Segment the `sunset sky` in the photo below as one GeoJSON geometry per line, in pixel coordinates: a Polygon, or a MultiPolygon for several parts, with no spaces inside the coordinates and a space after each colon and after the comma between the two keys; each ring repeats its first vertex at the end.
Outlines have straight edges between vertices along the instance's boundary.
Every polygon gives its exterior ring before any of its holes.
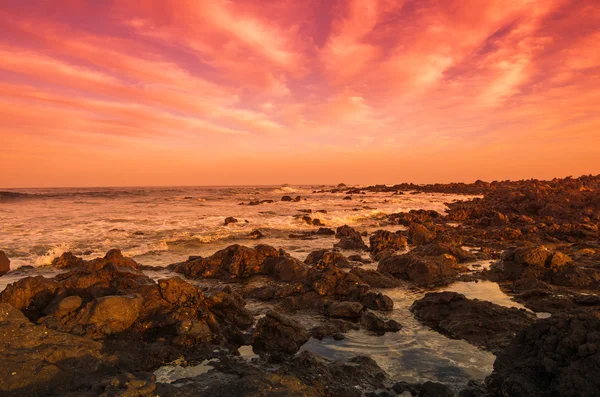
{"type": "Polygon", "coordinates": [[[204,0],[2,0],[0,11],[0,187],[55,186],[182,185],[374,183],[467,181],[600,174],[600,2],[592,0],[397,0],[328,1],[324,0],[204,0]]]}

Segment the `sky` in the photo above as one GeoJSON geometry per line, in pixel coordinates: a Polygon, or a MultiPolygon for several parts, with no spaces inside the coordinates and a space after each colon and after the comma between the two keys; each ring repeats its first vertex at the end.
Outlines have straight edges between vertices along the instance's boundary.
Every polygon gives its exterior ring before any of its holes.
{"type": "Polygon", "coordinates": [[[417,183],[559,177],[600,173],[600,2],[592,0],[273,0],[36,0],[1,0],[0,27],[0,187],[314,184],[343,182],[353,184],[413,182],[417,183]]]}

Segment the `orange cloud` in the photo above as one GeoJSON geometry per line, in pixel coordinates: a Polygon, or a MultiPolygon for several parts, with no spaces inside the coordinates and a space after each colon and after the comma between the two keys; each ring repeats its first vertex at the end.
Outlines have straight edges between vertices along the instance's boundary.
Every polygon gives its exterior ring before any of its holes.
{"type": "Polygon", "coordinates": [[[0,13],[0,136],[7,151],[0,176],[0,186],[105,184],[316,183],[346,181],[359,183],[541,177],[600,172],[600,55],[600,4],[572,0],[402,1],[385,0],[285,1],[278,2],[209,0],[168,2],[111,0],[99,3],[82,1],[26,2],[8,0],[0,13]]]}

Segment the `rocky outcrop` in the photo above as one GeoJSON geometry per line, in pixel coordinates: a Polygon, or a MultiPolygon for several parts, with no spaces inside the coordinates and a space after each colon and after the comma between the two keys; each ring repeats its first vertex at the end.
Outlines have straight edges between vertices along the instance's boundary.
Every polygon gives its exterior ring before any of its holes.
{"type": "Polygon", "coordinates": [[[494,365],[494,371],[486,382],[490,396],[538,397],[549,396],[574,397],[590,397],[597,396],[600,389],[600,379],[597,375],[600,368],[600,319],[596,316],[581,316],[561,316],[540,320],[522,332],[515,338],[507,349],[499,354],[494,365]]]}
{"type": "Polygon", "coordinates": [[[361,304],[367,308],[372,310],[385,311],[389,311],[393,310],[394,305],[393,300],[389,297],[380,293],[368,292],[361,300],[361,304]]]}
{"type": "Polygon", "coordinates": [[[394,288],[399,286],[401,282],[393,277],[387,275],[379,272],[375,270],[367,269],[363,269],[359,267],[355,267],[349,272],[355,275],[361,280],[368,285],[373,288],[394,288]]]}
{"type": "Polygon", "coordinates": [[[307,330],[297,321],[276,311],[271,310],[258,321],[254,334],[253,350],[256,354],[267,355],[278,359],[286,355],[293,355],[299,350],[301,346],[307,342],[310,336],[307,330]]]}
{"type": "Polygon", "coordinates": [[[270,258],[276,258],[282,256],[282,252],[268,245],[257,245],[254,249],[236,244],[219,251],[209,257],[203,258],[193,258],[185,262],[173,265],[170,268],[176,272],[184,274],[187,278],[218,278],[223,279],[242,278],[260,274],[265,274],[265,261],[270,258]]]}
{"type": "Polygon", "coordinates": [[[33,324],[17,309],[6,303],[0,303],[0,333],[2,340],[0,344],[0,354],[2,361],[0,368],[0,395],[7,396],[45,395],[51,392],[57,393],[68,388],[71,382],[79,377],[95,372],[105,365],[112,365],[111,360],[102,354],[102,345],[86,338],[56,331],[43,326],[33,324]]]}
{"type": "Polygon", "coordinates": [[[467,299],[464,295],[453,292],[438,292],[434,293],[428,293],[422,298],[414,302],[410,309],[421,322],[453,338],[464,339],[473,344],[496,353],[501,351],[508,346],[516,334],[536,321],[536,316],[521,309],[503,307],[490,302],[473,299],[467,299]]]}
{"type": "Polygon", "coordinates": [[[386,230],[379,230],[369,237],[370,245],[370,251],[372,255],[376,255],[386,250],[395,251],[403,249],[407,247],[407,241],[405,237],[400,234],[391,232],[386,230]]]}
{"type": "Polygon", "coordinates": [[[331,317],[335,318],[356,319],[360,317],[363,310],[363,305],[358,302],[353,302],[343,301],[341,302],[333,302],[328,306],[327,310],[327,314],[331,317]]]}
{"type": "Polygon", "coordinates": [[[306,258],[304,262],[308,265],[312,266],[319,269],[324,269],[334,267],[349,267],[350,265],[349,260],[340,252],[323,249],[321,250],[312,251],[306,258]]]}
{"type": "Polygon", "coordinates": [[[418,246],[431,243],[435,240],[436,236],[435,229],[431,230],[424,225],[416,222],[411,222],[408,231],[408,243],[418,246]]]}
{"type": "Polygon", "coordinates": [[[368,248],[364,242],[360,233],[351,227],[346,225],[338,227],[336,231],[335,237],[341,240],[337,243],[333,245],[336,247],[342,249],[354,249],[367,250],[368,248]]]}
{"type": "Polygon", "coordinates": [[[20,310],[30,319],[53,329],[94,338],[101,338],[117,334],[137,338],[141,335],[147,335],[150,340],[163,337],[175,344],[183,345],[199,342],[216,342],[237,337],[241,329],[247,329],[253,322],[253,317],[244,307],[244,302],[230,293],[221,292],[207,297],[198,288],[177,277],[162,279],[156,282],[132,266],[130,261],[113,251],[103,258],[89,262],[83,266],[50,279],[39,276],[24,278],[9,286],[0,293],[0,302],[8,303],[20,310]]]}
{"type": "Polygon", "coordinates": [[[454,257],[450,256],[431,257],[427,258],[408,252],[410,253],[399,255],[393,255],[380,261],[378,265],[377,270],[382,273],[389,273],[396,277],[421,286],[432,285],[441,285],[450,283],[459,274],[460,266],[458,266],[454,257]]]}
{"type": "Polygon", "coordinates": [[[384,320],[374,313],[370,311],[366,310],[361,313],[360,318],[360,324],[366,328],[367,330],[375,332],[379,334],[383,334],[387,332],[396,332],[402,329],[402,325],[394,320],[384,320]]]}
{"type": "Polygon", "coordinates": [[[576,264],[571,257],[559,251],[553,251],[543,246],[534,246],[509,249],[503,255],[501,260],[492,266],[490,274],[492,278],[513,281],[528,279],[538,279],[549,284],[568,287],[591,289],[600,289],[600,268],[576,264]]]}

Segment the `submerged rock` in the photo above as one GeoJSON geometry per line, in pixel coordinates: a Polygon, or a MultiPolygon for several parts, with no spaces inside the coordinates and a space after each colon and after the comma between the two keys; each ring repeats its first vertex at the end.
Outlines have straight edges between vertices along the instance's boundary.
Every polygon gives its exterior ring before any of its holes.
{"type": "Polygon", "coordinates": [[[225,226],[228,226],[230,224],[239,222],[237,221],[239,220],[235,218],[230,216],[230,217],[225,218],[224,223],[225,226]]]}
{"type": "Polygon", "coordinates": [[[536,321],[536,316],[522,309],[510,308],[497,305],[490,302],[473,299],[467,299],[464,295],[453,292],[428,293],[422,298],[414,302],[410,309],[420,321],[451,337],[462,339],[491,351],[496,354],[508,346],[516,334],[536,321]]]}

